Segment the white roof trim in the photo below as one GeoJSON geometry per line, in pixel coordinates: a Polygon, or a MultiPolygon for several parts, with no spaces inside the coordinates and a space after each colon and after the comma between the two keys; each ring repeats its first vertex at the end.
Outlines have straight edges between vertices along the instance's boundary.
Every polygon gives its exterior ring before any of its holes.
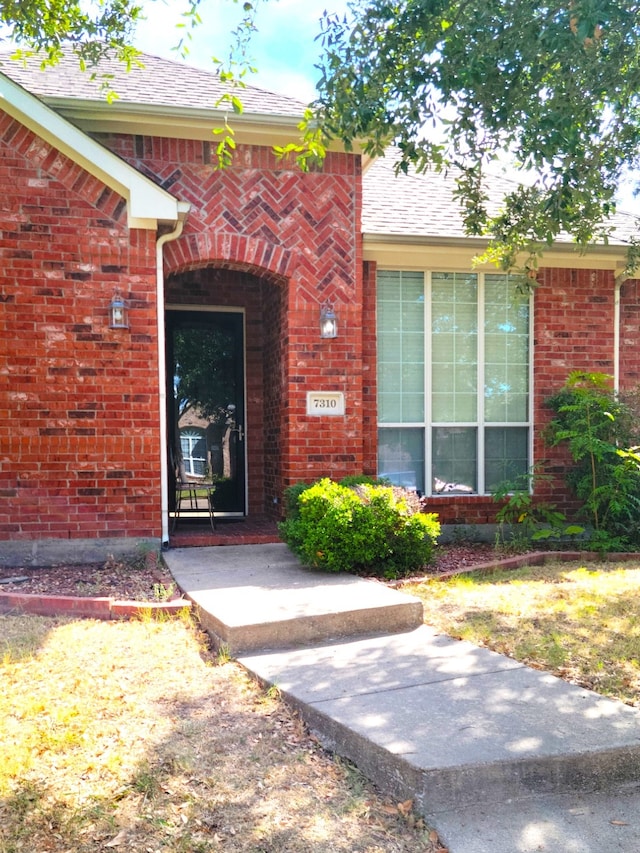
{"type": "MultiPolygon", "coordinates": [[[[426,267],[441,270],[477,269],[498,272],[497,268],[491,264],[477,265],[475,259],[489,246],[485,238],[463,237],[427,237],[400,235],[388,235],[364,233],[363,238],[363,260],[376,262],[379,267],[394,269],[422,269],[426,267]]],[[[625,267],[625,247],[618,245],[590,245],[581,250],[576,244],[556,243],[546,250],[538,263],[540,268],[601,269],[618,273],[625,267]]],[[[517,263],[524,264],[528,257],[524,254],[517,258],[517,263]]]]}
{"type": "MultiPolygon", "coordinates": [[[[217,140],[213,129],[223,127],[226,118],[233,129],[236,142],[270,147],[283,146],[300,140],[301,134],[299,129],[300,117],[284,116],[278,114],[245,112],[237,115],[220,109],[134,103],[117,100],[112,103],[68,97],[40,95],[44,102],[78,127],[88,133],[121,133],[208,141],[215,145],[217,140]]],[[[340,152],[345,150],[339,140],[330,140],[327,150],[340,152]]],[[[360,154],[360,145],[354,142],[352,154],[360,154]]]]}
{"type": "Polygon", "coordinates": [[[156,230],[159,222],[177,223],[185,213],[185,205],[76,127],[6,76],[0,73],[0,108],[119,194],[127,201],[128,227],[156,230]]]}

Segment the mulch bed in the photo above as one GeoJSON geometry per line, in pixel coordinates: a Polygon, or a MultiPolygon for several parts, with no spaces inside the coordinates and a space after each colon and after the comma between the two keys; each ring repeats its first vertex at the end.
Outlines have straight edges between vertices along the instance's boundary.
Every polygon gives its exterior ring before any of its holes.
{"type": "MultiPolygon", "coordinates": [[[[0,567],[0,592],[19,592],[24,594],[59,595],[86,597],[109,597],[121,600],[144,601],[172,600],[181,597],[169,573],[160,565],[154,565],[152,561],[139,560],[133,565],[123,561],[109,560],[100,564],[68,564],[49,567],[0,567]]],[[[438,574],[485,563],[496,556],[493,544],[466,544],[446,545],[438,549],[436,560],[429,568],[429,574],[438,574]]]]}
{"type": "Polygon", "coordinates": [[[139,601],[160,601],[177,599],[181,596],[170,575],[162,565],[154,565],[154,561],[137,561],[134,565],[121,561],[109,560],[105,563],[94,564],[67,564],[48,567],[0,567],[0,592],[18,592],[23,594],[54,595],[86,597],[108,597],[120,600],[139,601]]]}

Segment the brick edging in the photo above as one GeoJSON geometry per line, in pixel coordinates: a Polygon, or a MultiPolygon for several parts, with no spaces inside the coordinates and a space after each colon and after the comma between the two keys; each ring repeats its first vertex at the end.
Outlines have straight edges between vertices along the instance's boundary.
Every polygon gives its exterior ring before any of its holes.
{"type": "Polygon", "coordinates": [[[120,600],[108,597],[84,597],[13,593],[0,593],[0,614],[19,613],[49,616],[69,616],[107,620],[130,619],[145,613],[169,615],[175,615],[182,610],[191,608],[191,602],[185,599],[162,602],[120,600]]]}
{"type": "Polygon", "coordinates": [[[590,551],[541,551],[537,552],[528,552],[523,554],[505,558],[501,558],[482,563],[442,572],[428,574],[418,577],[404,578],[389,582],[389,586],[400,587],[406,584],[423,582],[429,580],[445,580],[463,574],[481,572],[489,573],[506,569],[516,569],[528,565],[541,566],[552,561],[569,562],[583,561],[592,563],[597,562],[611,562],[633,560],[640,560],[640,552],[623,552],[600,554],[590,551]]]}

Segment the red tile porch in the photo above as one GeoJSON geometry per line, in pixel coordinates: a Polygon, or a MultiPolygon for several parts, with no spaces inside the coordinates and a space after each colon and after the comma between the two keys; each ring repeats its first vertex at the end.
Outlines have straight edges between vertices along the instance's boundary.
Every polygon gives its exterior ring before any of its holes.
{"type": "Polygon", "coordinates": [[[207,546],[267,544],[280,542],[276,522],[272,519],[259,516],[235,519],[216,519],[216,531],[212,531],[208,521],[204,523],[186,520],[178,523],[175,532],[170,535],[170,547],[200,547],[207,546]]]}

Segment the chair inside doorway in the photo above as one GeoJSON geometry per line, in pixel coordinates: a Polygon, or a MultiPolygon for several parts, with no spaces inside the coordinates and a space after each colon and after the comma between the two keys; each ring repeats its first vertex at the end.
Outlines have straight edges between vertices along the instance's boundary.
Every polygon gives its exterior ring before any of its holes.
{"type": "Polygon", "coordinates": [[[215,515],[215,485],[198,478],[191,478],[186,474],[184,464],[180,456],[170,447],[170,456],[175,479],[175,502],[171,532],[175,531],[178,522],[182,519],[197,517],[207,512],[212,531],[216,530],[215,515]]]}

